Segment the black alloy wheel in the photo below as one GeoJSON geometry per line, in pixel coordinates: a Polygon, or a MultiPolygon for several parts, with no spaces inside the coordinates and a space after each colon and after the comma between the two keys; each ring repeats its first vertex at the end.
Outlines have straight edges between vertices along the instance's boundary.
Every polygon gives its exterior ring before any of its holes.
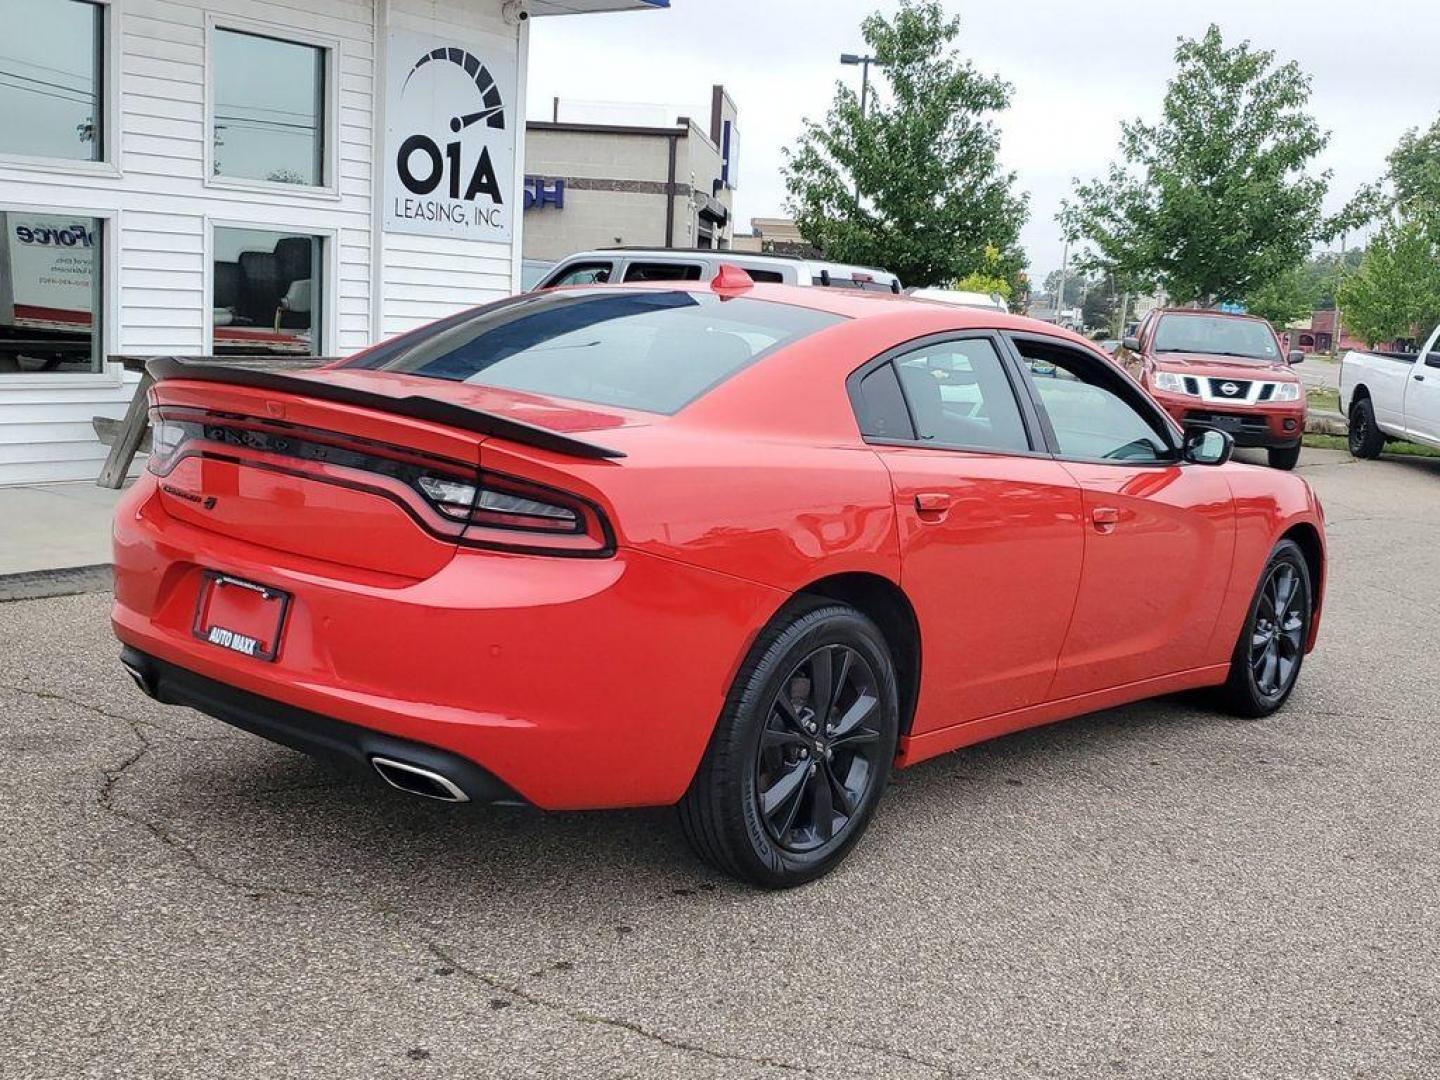
{"type": "Polygon", "coordinates": [[[700,765],[678,809],[684,834],[698,855],[718,870],[766,888],[784,888],[802,884],[829,873],[848,855],[865,831],[886,786],[899,735],[899,690],[889,642],[874,621],[852,606],[824,598],[800,596],[777,615],[756,640],[740,668],[700,765]]]}
{"type": "Polygon", "coordinates": [[[1287,562],[1279,562],[1272,567],[1262,587],[1250,642],[1250,665],[1257,689],[1266,697],[1278,697],[1291,686],[1304,649],[1304,635],[1308,621],[1307,600],[1298,569],[1287,562]]]}
{"type": "Polygon", "coordinates": [[[1277,544],[1265,566],[1233,654],[1229,674],[1221,694],[1225,707],[1238,715],[1250,718],[1266,717],[1282,706],[1294,688],[1304,659],[1313,611],[1313,588],[1309,567],[1296,542],[1286,539],[1277,544]]]}
{"type": "Polygon", "coordinates": [[[850,824],[858,808],[865,804],[879,770],[874,759],[882,738],[876,725],[880,710],[876,676],[866,659],[850,645],[823,645],[794,667],[773,699],[758,749],[756,782],[762,818],[770,838],[784,851],[807,854],[829,843],[850,824]]]}

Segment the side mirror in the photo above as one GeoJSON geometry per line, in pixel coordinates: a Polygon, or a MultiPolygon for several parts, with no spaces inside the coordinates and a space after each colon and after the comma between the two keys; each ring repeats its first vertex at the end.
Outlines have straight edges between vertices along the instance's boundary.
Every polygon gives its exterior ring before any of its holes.
{"type": "Polygon", "coordinates": [[[1221,465],[1230,460],[1234,445],[1233,437],[1228,433],[1212,428],[1197,427],[1186,430],[1183,445],[1183,457],[1186,462],[1203,465],[1221,465]]]}
{"type": "Polygon", "coordinates": [[[1287,361],[1290,365],[1298,364],[1304,361],[1305,355],[1303,351],[1298,349],[1293,349],[1288,352],[1287,361]]]}
{"type": "Polygon", "coordinates": [[[1123,348],[1127,351],[1134,353],[1140,353],[1140,345],[1138,337],[1128,336],[1123,338],[1121,343],[1123,348]]]}

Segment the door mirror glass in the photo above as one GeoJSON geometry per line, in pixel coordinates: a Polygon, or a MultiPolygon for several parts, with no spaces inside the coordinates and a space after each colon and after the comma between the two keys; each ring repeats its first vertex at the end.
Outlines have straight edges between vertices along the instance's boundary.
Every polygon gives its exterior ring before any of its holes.
{"type": "Polygon", "coordinates": [[[1137,336],[1125,336],[1122,341],[1122,346],[1126,351],[1138,353],[1140,350],[1140,344],[1137,336]]]}
{"type": "Polygon", "coordinates": [[[1293,349],[1288,352],[1287,362],[1292,365],[1303,362],[1305,355],[1303,351],[1298,349],[1293,349]]]}
{"type": "Polygon", "coordinates": [[[1228,433],[1212,428],[1193,428],[1186,431],[1184,443],[1184,457],[1187,462],[1204,465],[1222,465],[1230,459],[1234,444],[1233,438],[1228,433]]]}

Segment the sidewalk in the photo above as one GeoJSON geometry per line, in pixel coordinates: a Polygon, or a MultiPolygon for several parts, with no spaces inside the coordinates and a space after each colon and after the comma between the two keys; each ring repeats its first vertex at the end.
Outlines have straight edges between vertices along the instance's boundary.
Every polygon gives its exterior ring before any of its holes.
{"type": "Polygon", "coordinates": [[[99,583],[108,588],[109,575],[111,515],[122,492],[100,488],[89,482],[0,487],[0,587],[1,599],[75,591],[77,585],[99,583]]]}

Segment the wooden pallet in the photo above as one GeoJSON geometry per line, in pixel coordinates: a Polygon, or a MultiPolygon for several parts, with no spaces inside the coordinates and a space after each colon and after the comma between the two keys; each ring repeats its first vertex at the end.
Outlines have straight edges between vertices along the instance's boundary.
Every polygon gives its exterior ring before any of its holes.
{"type": "MultiPolygon", "coordinates": [[[[94,426],[101,441],[111,447],[96,484],[104,488],[118,489],[122,487],[135,456],[146,447],[149,434],[147,394],[154,381],[146,369],[145,364],[155,356],[109,356],[109,362],[121,364],[127,371],[139,372],[141,377],[124,418],[118,422],[101,416],[93,419],[94,426]]],[[[172,357],[182,361],[216,363],[234,367],[272,371],[289,371],[309,369],[333,362],[336,358],[305,356],[256,355],[252,356],[190,356],[172,357]]]]}

